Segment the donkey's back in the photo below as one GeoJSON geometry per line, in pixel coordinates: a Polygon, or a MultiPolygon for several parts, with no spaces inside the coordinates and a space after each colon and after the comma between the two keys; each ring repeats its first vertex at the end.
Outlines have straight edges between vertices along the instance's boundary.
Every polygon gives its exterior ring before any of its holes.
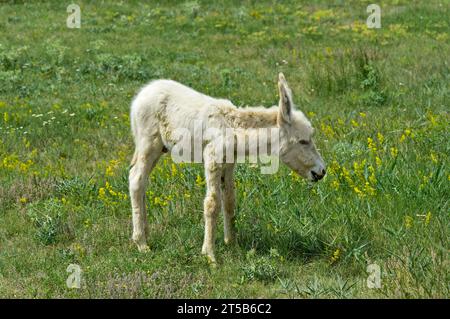
{"type": "Polygon", "coordinates": [[[234,106],[229,100],[210,97],[182,84],[175,81],[162,79],[163,80],[156,80],[143,87],[132,102],[131,112],[137,115],[136,112],[148,112],[155,113],[163,111],[174,113],[185,112],[195,113],[203,112],[214,106],[219,107],[223,105],[230,106],[234,106]]]}
{"type": "Polygon", "coordinates": [[[185,128],[191,130],[196,122],[200,121],[208,125],[208,123],[217,127],[222,127],[225,123],[221,119],[221,114],[235,107],[229,100],[210,97],[182,84],[175,81],[162,79],[153,81],[141,89],[135,98],[132,103],[130,116],[131,120],[132,130],[136,142],[138,136],[147,135],[154,136],[158,132],[164,145],[169,148],[173,145],[174,141],[171,134],[175,128],[185,128]]]}

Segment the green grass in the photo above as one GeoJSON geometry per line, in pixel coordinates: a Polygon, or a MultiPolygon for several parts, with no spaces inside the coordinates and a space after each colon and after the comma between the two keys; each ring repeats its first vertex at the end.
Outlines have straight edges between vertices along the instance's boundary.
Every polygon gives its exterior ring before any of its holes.
{"type": "Polygon", "coordinates": [[[204,1],[192,2],[163,1],[151,4],[129,1],[119,4],[79,0],[82,13],[80,30],[66,28],[66,2],[5,1],[0,8],[0,297],[147,297],[211,297],[378,298],[449,297],[449,115],[449,43],[448,4],[444,1],[382,1],[382,29],[365,29],[367,1],[316,1],[223,1],[222,5],[204,1]],[[203,174],[201,165],[173,165],[166,156],[151,174],[148,192],[151,252],[140,255],[131,240],[131,211],[127,193],[128,166],[133,150],[128,114],[131,99],[140,87],[153,78],[172,78],[213,96],[228,98],[237,106],[277,104],[276,76],[282,70],[292,87],[297,104],[310,118],[317,131],[316,140],[327,163],[329,175],[321,182],[310,186],[283,167],[276,175],[261,175],[258,168],[240,165],[236,173],[238,246],[225,247],[220,224],[216,244],[219,267],[212,269],[200,254],[203,234],[202,209],[204,186],[199,181],[203,174]],[[83,270],[82,289],[67,289],[67,265],[75,263],[83,270]],[[381,270],[381,289],[367,289],[367,265],[377,263],[381,270]]]}

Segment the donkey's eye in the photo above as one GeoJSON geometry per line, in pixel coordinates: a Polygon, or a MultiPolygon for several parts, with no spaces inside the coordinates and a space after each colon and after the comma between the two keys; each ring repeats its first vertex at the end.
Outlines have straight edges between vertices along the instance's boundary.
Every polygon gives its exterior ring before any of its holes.
{"type": "Polygon", "coordinates": [[[299,143],[303,145],[309,145],[309,141],[305,140],[300,140],[299,143]]]}

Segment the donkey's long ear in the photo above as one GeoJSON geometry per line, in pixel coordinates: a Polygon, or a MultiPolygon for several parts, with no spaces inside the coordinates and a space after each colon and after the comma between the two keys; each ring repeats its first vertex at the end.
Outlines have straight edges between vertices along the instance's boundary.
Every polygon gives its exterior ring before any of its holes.
{"type": "Polygon", "coordinates": [[[287,123],[291,123],[291,117],[294,105],[293,104],[292,93],[283,74],[284,73],[279,73],[278,87],[279,91],[280,100],[279,101],[279,114],[278,119],[280,124],[281,120],[287,123]]]}

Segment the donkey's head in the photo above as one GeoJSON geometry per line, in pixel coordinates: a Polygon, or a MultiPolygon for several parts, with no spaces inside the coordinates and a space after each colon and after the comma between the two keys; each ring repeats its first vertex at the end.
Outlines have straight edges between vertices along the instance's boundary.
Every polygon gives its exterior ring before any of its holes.
{"type": "Polygon", "coordinates": [[[283,74],[280,72],[278,84],[280,98],[279,103],[279,111],[277,120],[280,131],[280,157],[282,161],[293,170],[305,178],[311,181],[317,181],[323,178],[326,172],[325,168],[325,164],[321,156],[317,150],[313,141],[314,130],[305,115],[300,111],[294,109],[292,93],[283,74]]]}

